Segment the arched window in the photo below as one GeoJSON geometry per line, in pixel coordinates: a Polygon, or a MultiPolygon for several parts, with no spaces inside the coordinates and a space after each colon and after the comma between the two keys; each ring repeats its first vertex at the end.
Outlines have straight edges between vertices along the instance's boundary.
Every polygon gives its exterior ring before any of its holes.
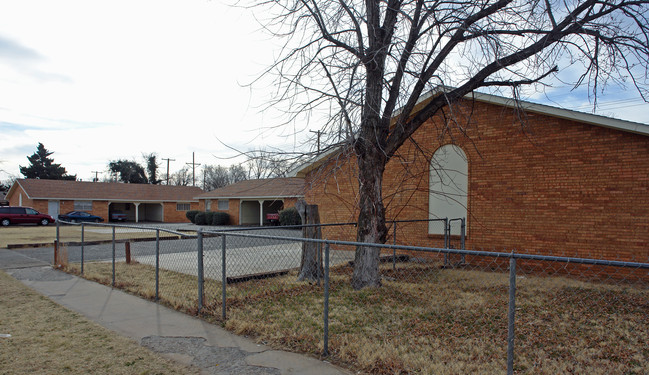
{"type": "MultiPolygon", "coordinates": [[[[446,218],[451,219],[467,217],[468,175],[468,165],[466,156],[462,149],[454,145],[449,144],[441,147],[435,152],[431,160],[430,168],[429,189],[429,219],[446,218]]],[[[429,234],[444,234],[444,225],[439,222],[429,222],[429,234]]],[[[451,235],[460,235],[460,225],[453,225],[451,229],[451,235]]]]}

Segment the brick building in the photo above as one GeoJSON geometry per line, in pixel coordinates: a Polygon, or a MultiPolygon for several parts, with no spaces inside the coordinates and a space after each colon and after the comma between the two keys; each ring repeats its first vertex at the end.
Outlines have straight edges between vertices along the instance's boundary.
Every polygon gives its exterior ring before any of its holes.
{"type": "Polygon", "coordinates": [[[193,197],[201,193],[201,189],[196,187],[159,185],[70,181],[57,180],[18,179],[12,186],[7,194],[7,199],[12,206],[27,206],[48,214],[55,218],[61,213],[72,211],[84,211],[102,217],[107,222],[112,212],[119,211],[126,214],[129,221],[178,222],[189,222],[185,215],[186,211],[198,209],[199,202],[193,197]]]}
{"type": "MultiPolygon", "coordinates": [[[[498,96],[476,93],[447,109],[446,118],[437,115],[425,123],[388,163],[384,175],[384,199],[387,220],[420,220],[442,218],[466,218],[466,248],[554,255],[641,261],[649,262],[649,125],[641,124],[530,103],[518,103],[498,96]]],[[[355,221],[358,216],[358,184],[355,158],[351,150],[336,150],[299,169],[296,176],[305,178],[307,188],[305,198],[308,203],[318,205],[322,223],[355,221]]],[[[438,247],[443,245],[442,226],[437,222],[398,223],[397,240],[399,244],[438,247]]],[[[355,240],[355,228],[343,227],[324,231],[328,238],[355,240]]],[[[458,227],[454,227],[451,237],[457,241],[458,227]]],[[[430,95],[421,99],[420,108],[430,95]]]]}
{"type": "Polygon", "coordinates": [[[208,211],[227,212],[230,216],[230,223],[234,225],[262,225],[269,224],[266,214],[275,214],[283,209],[294,206],[297,200],[304,197],[304,180],[300,178],[274,178],[270,179],[255,179],[242,181],[195,196],[200,202],[200,210],[208,211]]]}

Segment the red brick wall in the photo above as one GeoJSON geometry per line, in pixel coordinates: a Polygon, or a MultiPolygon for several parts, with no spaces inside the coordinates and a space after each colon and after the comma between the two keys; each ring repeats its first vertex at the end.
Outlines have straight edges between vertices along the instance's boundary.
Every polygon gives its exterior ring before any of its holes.
{"type": "MultiPolygon", "coordinates": [[[[413,137],[414,142],[406,142],[385,169],[384,198],[388,219],[426,219],[428,215],[428,197],[429,161],[436,148],[452,142],[463,149],[468,158],[469,184],[467,231],[467,247],[558,255],[642,261],[649,262],[649,137],[527,112],[527,121],[523,127],[512,109],[478,102],[472,106],[469,119],[469,108],[453,108],[459,122],[445,133],[440,118],[427,122],[413,137]]],[[[356,221],[357,217],[357,190],[356,165],[352,157],[348,162],[335,161],[326,168],[309,174],[307,180],[307,202],[318,204],[322,222],[356,221]]],[[[441,246],[441,238],[427,235],[426,223],[398,225],[397,237],[400,243],[425,246],[441,246]]],[[[345,231],[327,231],[328,235],[355,239],[355,232],[352,228],[345,231]]]]}
{"type": "MultiPolygon", "coordinates": [[[[177,211],[177,202],[164,202],[163,211],[163,216],[164,222],[174,223],[179,222],[190,222],[186,216],[186,211],[177,211]]],[[[202,208],[199,202],[190,202],[190,210],[201,210],[202,208]]]]}

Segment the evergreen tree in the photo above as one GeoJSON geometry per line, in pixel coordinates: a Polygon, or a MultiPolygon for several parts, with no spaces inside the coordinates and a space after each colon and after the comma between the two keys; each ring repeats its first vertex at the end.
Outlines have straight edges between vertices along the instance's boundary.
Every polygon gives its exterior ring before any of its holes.
{"type": "Polygon", "coordinates": [[[122,160],[110,161],[108,167],[111,174],[117,179],[125,183],[140,183],[144,184],[149,183],[146,175],[145,170],[141,165],[134,161],[122,160]]]}
{"type": "Polygon", "coordinates": [[[30,163],[27,167],[20,166],[20,171],[26,178],[39,179],[62,180],[76,180],[76,175],[68,175],[66,169],[59,164],[54,163],[53,159],[49,157],[53,152],[47,150],[42,143],[39,142],[36,152],[32,155],[27,157],[30,163]]]}

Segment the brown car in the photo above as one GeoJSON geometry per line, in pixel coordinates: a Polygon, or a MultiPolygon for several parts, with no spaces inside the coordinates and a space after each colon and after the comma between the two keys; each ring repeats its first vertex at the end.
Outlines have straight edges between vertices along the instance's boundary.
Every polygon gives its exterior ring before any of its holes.
{"type": "Polygon", "coordinates": [[[26,207],[5,206],[0,208],[0,224],[5,227],[14,224],[25,224],[29,223],[34,224],[39,224],[44,226],[54,222],[54,219],[49,215],[40,213],[32,208],[26,207]]]}

